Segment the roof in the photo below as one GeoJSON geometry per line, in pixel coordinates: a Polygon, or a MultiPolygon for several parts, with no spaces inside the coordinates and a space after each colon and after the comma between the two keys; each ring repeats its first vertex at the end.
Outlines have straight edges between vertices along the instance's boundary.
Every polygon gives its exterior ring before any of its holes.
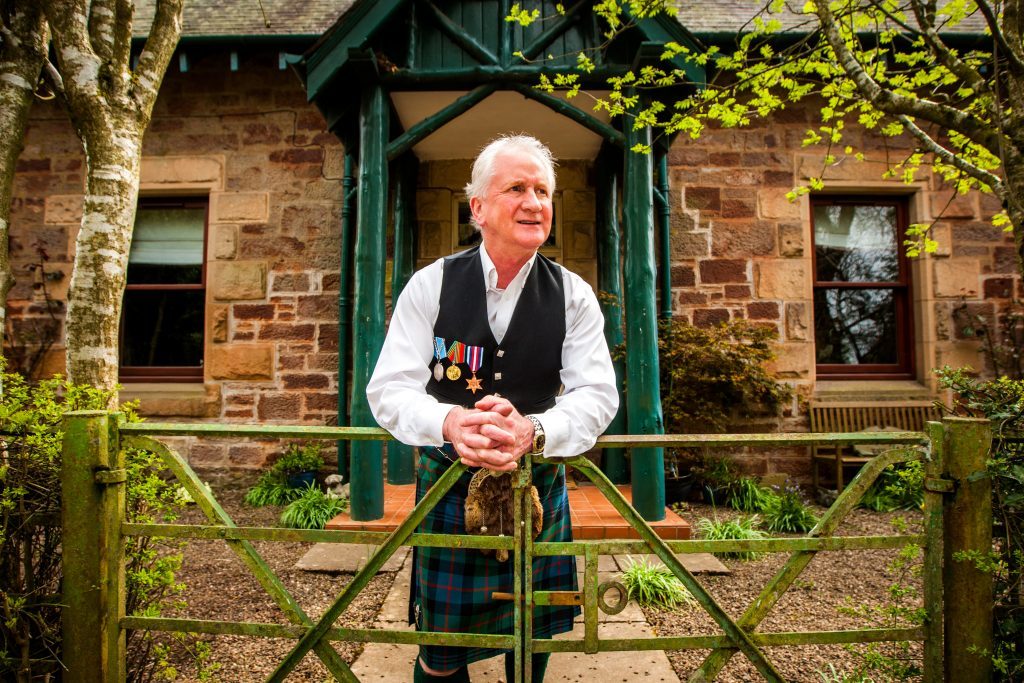
{"type": "MultiPolygon", "coordinates": [[[[188,0],[184,3],[183,38],[232,38],[258,36],[295,37],[311,37],[318,36],[332,26],[343,13],[353,4],[355,0],[304,0],[300,2],[293,0],[188,0]]],[[[145,36],[152,23],[155,12],[156,0],[136,0],[136,15],[134,29],[136,37],[145,36]]]]}
{"type": "MultiPolygon", "coordinates": [[[[220,0],[186,0],[184,11],[183,38],[197,38],[268,36],[290,37],[303,36],[318,36],[330,28],[354,4],[354,0],[220,0]]],[[[676,0],[678,5],[678,19],[681,25],[698,36],[721,35],[741,31],[747,26],[755,9],[763,5],[750,0],[676,0]]],[[[135,35],[144,37],[153,19],[156,0],[136,0],[135,35]]],[[[977,14],[964,20],[953,32],[981,34],[984,28],[983,18],[977,14]]],[[[799,14],[801,4],[791,1],[789,5],[796,8],[796,13],[779,16],[786,27],[795,29],[804,26],[807,19],[799,14]]]]}

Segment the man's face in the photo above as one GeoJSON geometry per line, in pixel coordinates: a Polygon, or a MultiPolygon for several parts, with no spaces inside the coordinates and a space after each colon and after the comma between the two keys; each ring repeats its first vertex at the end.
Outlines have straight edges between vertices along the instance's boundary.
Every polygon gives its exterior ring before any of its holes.
{"type": "Polygon", "coordinates": [[[484,198],[471,198],[470,207],[481,232],[489,254],[494,258],[519,258],[532,255],[546,240],[551,229],[552,211],[551,186],[543,165],[530,154],[512,151],[497,155],[494,173],[484,198]]]}

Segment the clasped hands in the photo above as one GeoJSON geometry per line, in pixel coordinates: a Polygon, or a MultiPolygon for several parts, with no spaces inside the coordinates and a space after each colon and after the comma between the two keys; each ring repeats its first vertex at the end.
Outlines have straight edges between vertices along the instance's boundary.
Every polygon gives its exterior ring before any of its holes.
{"type": "Polygon", "coordinates": [[[532,449],[534,430],[533,423],[518,412],[508,399],[497,395],[488,395],[478,400],[470,410],[456,405],[446,416],[442,429],[444,439],[452,443],[462,462],[472,467],[482,467],[490,470],[504,472],[516,469],[519,458],[532,449]]]}

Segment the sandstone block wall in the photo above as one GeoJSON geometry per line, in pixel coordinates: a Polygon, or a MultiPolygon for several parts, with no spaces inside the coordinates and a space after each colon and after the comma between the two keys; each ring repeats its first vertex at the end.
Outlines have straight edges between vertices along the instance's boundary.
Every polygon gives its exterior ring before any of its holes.
{"type": "MultiPolygon", "coordinates": [[[[277,52],[242,53],[238,72],[230,72],[227,52],[190,53],[190,71],[168,73],[145,144],[141,184],[142,197],[199,196],[208,198],[206,297],[207,335],[203,383],[127,386],[124,396],[141,398],[144,412],[164,418],[321,424],[335,421],[337,401],[337,309],[343,149],[290,72],[278,70],[277,52]]],[[[743,317],[776,328],[780,337],[775,372],[806,398],[815,392],[811,226],[808,200],[787,201],[786,191],[823,172],[821,151],[804,149],[800,143],[813,118],[798,110],[769,126],[709,132],[700,140],[678,139],[670,153],[672,298],[675,314],[699,326],[743,317]]],[[[934,221],[940,251],[912,263],[916,381],[932,388],[931,369],[945,363],[983,368],[979,340],[963,332],[964,315],[996,316],[1023,294],[1012,239],[988,222],[998,206],[990,197],[953,195],[925,170],[914,184],[882,180],[884,151],[879,143],[850,130],[869,158],[864,164],[844,157],[824,171],[828,192],[906,195],[913,223],[934,221]]],[[[62,319],[82,201],[84,165],[81,148],[64,115],[53,103],[37,102],[18,169],[12,213],[11,253],[17,281],[9,301],[8,354],[30,350],[34,341],[51,337],[56,341],[41,360],[40,373],[51,374],[63,370],[62,319]]],[[[595,201],[591,161],[563,160],[559,167],[560,261],[596,285],[595,201]]],[[[453,251],[454,203],[469,175],[468,160],[422,162],[417,194],[418,267],[453,251]]],[[[281,444],[188,443],[194,463],[210,467],[259,467],[281,444]]],[[[804,452],[745,453],[744,464],[752,472],[807,472],[804,452]]],[[[806,428],[797,399],[777,427],[790,431],[806,428]]]]}

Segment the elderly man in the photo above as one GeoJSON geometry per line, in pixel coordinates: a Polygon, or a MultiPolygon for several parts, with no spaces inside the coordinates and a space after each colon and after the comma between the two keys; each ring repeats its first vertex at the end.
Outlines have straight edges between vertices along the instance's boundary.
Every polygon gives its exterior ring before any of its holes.
{"type": "MultiPolygon", "coordinates": [[[[557,457],[575,456],[591,448],[617,410],[618,398],[599,307],[592,289],[576,275],[536,253],[550,235],[555,183],[552,154],[541,142],[529,136],[504,136],[492,142],[476,157],[467,189],[474,224],[482,235],[482,246],[439,260],[414,275],[397,302],[380,358],[366,391],[375,419],[399,440],[421,447],[417,475],[417,501],[457,457],[472,467],[501,472],[514,470],[524,453],[557,457]]],[[[420,631],[512,633],[513,604],[493,599],[494,592],[512,592],[513,565],[472,549],[416,548],[411,608],[420,631]]],[[[563,466],[539,465],[532,471],[543,509],[542,541],[572,540],[563,466]]],[[[492,649],[438,646],[421,646],[413,681],[469,681],[466,664],[501,653],[492,649]]],[[[421,525],[421,532],[465,533],[464,506],[472,471],[466,473],[421,525]]],[[[576,590],[575,560],[571,557],[544,557],[533,560],[534,585],[537,590],[576,590]]],[[[534,614],[534,637],[545,638],[571,629],[578,607],[536,607],[534,614]]],[[[548,655],[539,653],[532,659],[534,680],[542,681],[548,655]]],[[[506,654],[505,669],[511,677],[511,653],[506,654]]]]}

